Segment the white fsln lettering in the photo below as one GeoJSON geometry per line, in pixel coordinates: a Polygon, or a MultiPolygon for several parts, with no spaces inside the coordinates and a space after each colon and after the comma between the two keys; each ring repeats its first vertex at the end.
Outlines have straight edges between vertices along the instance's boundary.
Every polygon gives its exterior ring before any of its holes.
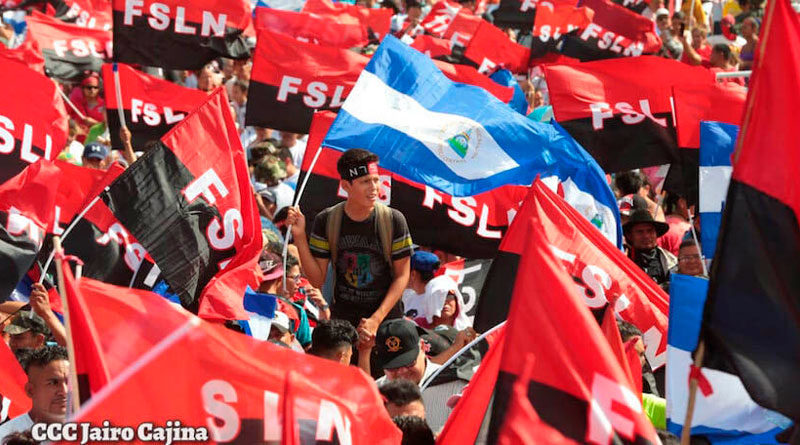
{"type": "Polygon", "coordinates": [[[592,383],[592,397],[589,418],[589,422],[586,440],[590,443],[602,445],[609,444],[615,431],[629,440],[634,440],[635,424],[627,415],[613,409],[615,404],[620,404],[628,408],[635,413],[642,413],[642,408],[639,399],[630,389],[602,375],[595,373],[592,383]]]}
{"type": "Polygon", "coordinates": [[[206,419],[206,424],[210,430],[212,440],[219,442],[229,442],[238,436],[240,429],[240,419],[236,410],[229,403],[237,403],[237,396],[235,388],[229,383],[223,380],[212,380],[205,383],[201,389],[204,409],[210,415],[206,419]],[[217,420],[222,420],[222,425],[218,427],[217,420]]]}
{"type": "Polygon", "coordinates": [[[54,211],[54,218],[52,230],[52,234],[59,236],[63,234],[64,230],[59,224],[60,218],[61,210],[60,206],[56,205],[54,211]]]}
{"type": "Polygon", "coordinates": [[[284,75],[281,79],[276,99],[281,102],[286,102],[290,94],[298,94],[305,93],[302,97],[303,103],[310,108],[320,108],[324,106],[328,100],[327,93],[332,90],[334,92],[329,104],[331,108],[339,107],[344,103],[344,85],[334,85],[334,88],[324,82],[318,81],[313,81],[304,86],[301,78],[284,75]]]}
{"type": "Polygon", "coordinates": [[[537,4],[537,1],[533,0],[523,0],[520,7],[520,11],[522,12],[526,12],[530,9],[535,9],[537,4]]]}
{"type": "Polygon", "coordinates": [[[496,66],[496,63],[495,63],[487,58],[484,58],[479,67],[478,71],[483,74],[486,74],[492,72],[496,66]]]}
{"type": "MultiPolygon", "coordinates": [[[[203,10],[200,26],[200,35],[204,37],[224,37],[227,18],[227,14],[222,13],[216,15],[209,11],[203,10]]],[[[149,16],[145,23],[154,30],[166,31],[170,25],[170,13],[173,12],[169,5],[162,3],[154,2],[149,5],[147,12],[149,16]]],[[[197,27],[187,24],[185,7],[179,6],[174,9],[174,31],[179,34],[198,35],[197,27]]],[[[142,17],[144,13],[143,8],[144,4],[143,0],[125,0],[123,24],[127,26],[132,26],[135,17],[142,17]]]]}
{"type": "Polygon", "coordinates": [[[209,205],[216,203],[216,196],[212,193],[211,186],[215,187],[221,198],[225,197],[230,193],[226,187],[213,169],[209,169],[199,177],[190,183],[182,192],[187,201],[191,204],[198,196],[202,195],[209,205]]]}
{"type": "Polygon", "coordinates": [[[280,398],[278,393],[265,390],[264,393],[264,420],[263,425],[264,429],[263,433],[265,442],[279,442],[282,438],[282,425],[280,421],[279,409],[278,406],[280,398]]]}
{"type": "Polygon", "coordinates": [[[333,442],[333,437],[334,429],[336,430],[340,445],[352,445],[351,422],[349,418],[343,416],[337,405],[327,400],[322,399],[320,403],[320,407],[316,433],[315,438],[318,441],[333,442]]]}
{"type": "Polygon", "coordinates": [[[609,104],[604,102],[593,103],[589,105],[592,116],[592,125],[594,130],[599,130],[604,128],[604,121],[614,117],[614,111],[622,114],[621,120],[626,124],[637,124],[643,121],[646,116],[650,120],[659,125],[666,128],[668,124],[666,118],[656,118],[651,111],[650,103],[648,99],[640,99],[638,103],[641,111],[635,109],[632,105],[627,102],[617,102],[614,106],[614,110],[612,110],[609,104]]]}
{"type": "Polygon", "coordinates": [[[474,224],[476,215],[473,208],[478,204],[473,197],[453,197],[452,200],[453,209],[448,210],[448,214],[452,220],[459,224],[466,226],[471,226],[474,224]]]}
{"type": "Polygon", "coordinates": [[[241,239],[243,235],[243,222],[241,214],[237,208],[231,208],[226,211],[223,218],[223,222],[222,226],[215,217],[209,224],[206,231],[207,238],[213,248],[219,250],[224,250],[233,246],[236,238],[241,239]],[[220,230],[223,233],[220,235],[220,230]]]}
{"type": "Polygon", "coordinates": [[[645,345],[645,355],[652,369],[657,369],[666,363],[666,349],[659,354],[658,352],[663,336],[662,332],[655,326],[651,326],[648,330],[643,333],[642,339],[645,345]]]}
{"type": "Polygon", "coordinates": [[[8,217],[6,230],[10,235],[17,236],[27,233],[28,239],[32,241],[36,246],[40,246],[42,242],[42,236],[41,229],[29,218],[22,214],[19,210],[14,207],[11,207],[8,212],[8,217]]]}

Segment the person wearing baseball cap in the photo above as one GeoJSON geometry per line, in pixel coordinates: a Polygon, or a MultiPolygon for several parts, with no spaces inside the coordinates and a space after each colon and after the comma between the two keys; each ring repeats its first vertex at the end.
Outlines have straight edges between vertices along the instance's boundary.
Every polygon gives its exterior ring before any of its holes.
{"type": "Polygon", "coordinates": [[[50,331],[45,322],[40,316],[30,311],[21,311],[12,319],[11,323],[4,328],[4,333],[9,334],[9,346],[12,351],[15,352],[21,349],[38,349],[44,346],[50,331]]]}
{"type": "Polygon", "coordinates": [[[290,346],[293,344],[295,337],[291,327],[290,318],[283,312],[279,311],[275,311],[270,328],[269,340],[278,341],[290,346]]]}
{"type": "Polygon", "coordinates": [[[430,329],[438,328],[453,331],[452,336],[459,330],[465,329],[472,326],[464,308],[464,301],[456,283],[449,277],[445,275],[434,276],[441,264],[438,256],[430,252],[420,250],[413,253],[411,260],[411,272],[407,288],[403,295],[405,315],[415,321],[419,326],[430,329]]]}
{"type": "Polygon", "coordinates": [[[100,170],[104,170],[104,162],[110,152],[106,146],[98,142],[89,142],[84,148],[82,156],[82,166],[100,170]]]}
{"type": "Polygon", "coordinates": [[[380,386],[385,380],[407,379],[418,385],[434,372],[441,366],[428,359],[425,353],[426,346],[420,336],[417,326],[414,322],[401,318],[386,321],[377,329],[375,348],[377,352],[377,362],[386,374],[375,382],[380,386]]]}

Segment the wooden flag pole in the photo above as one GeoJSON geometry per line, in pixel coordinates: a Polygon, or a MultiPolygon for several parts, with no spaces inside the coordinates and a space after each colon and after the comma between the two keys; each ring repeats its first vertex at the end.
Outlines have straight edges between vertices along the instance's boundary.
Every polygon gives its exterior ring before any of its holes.
{"type": "Polygon", "coordinates": [[[66,296],[64,277],[61,258],[63,258],[63,252],[61,244],[61,240],[59,236],[54,236],[53,241],[56,260],[55,264],[58,284],[58,289],[62,304],[63,310],[68,355],[70,363],[69,382],[71,389],[68,398],[72,411],[73,416],[80,410],[80,404],[79,390],[76,370],[76,365],[74,345],[71,333],[69,308],[66,296]]]}
{"type": "MultiPolygon", "coordinates": [[[[689,385],[689,397],[687,405],[687,410],[681,434],[681,445],[689,445],[691,433],[690,433],[698,386],[698,382],[696,378],[690,376],[689,385]]],[[[700,369],[704,357],[705,349],[705,343],[701,340],[698,345],[694,361],[694,366],[700,369]]]]}

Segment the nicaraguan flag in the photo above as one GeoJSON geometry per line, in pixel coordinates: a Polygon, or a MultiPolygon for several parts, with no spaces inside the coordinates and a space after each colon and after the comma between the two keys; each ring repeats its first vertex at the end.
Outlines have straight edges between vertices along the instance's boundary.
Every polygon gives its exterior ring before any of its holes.
{"type": "Polygon", "coordinates": [[[720,226],[724,204],[732,171],[731,159],[738,133],[739,127],[735,125],[716,122],[700,122],[699,181],[699,210],[702,223],[701,238],[702,253],[707,260],[713,258],[720,226]]]}
{"type": "Polygon", "coordinates": [[[250,320],[240,320],[239,323],[247,335],[260,340],[268,340],[271,327],[271,323],[275,313],[277,305],[277,297],[273,295],[260,293],[254,291],[248,286],[245,292],[243,303],[244,308],[250,316],[250,320]]]}
{"type": "MultiPolygon", "coordinates": [[[[703,367],[702,372],[714,391],[706,398],[698,388],[692,424],[692,435],[704,435],[714,444],[766,444],[777,443],[773,437],[792,422],[779,414],[761,407],[751,400],[739,377],[703,367]]],[[[667,429],[680,437],[688,400],[688,382],[692,353],[697,345],[708,284],[706,279],[672,273],[670,287],[670,304],[666,375],[667,429]]]]}
{"type": "Polygon", "coordinates": [[[531,121],[494,97],[480,87],[451,82],[428,57],[388,35],[362,72],[322,144],[340,150],[352,148],[365,148],[379,155],[381,166],[407,178],[428,185],[455,196],[472,196],[506,184],[529,185],[538,174],[544,177],[555,176],[563,183],[568,181],[584,195],[592,197],[593,209],[589,212],[580,210],[589,220],[594,222],[612,242],[622,245],[615,199],[598,164],[570,135],[556,126],[531,121]]]}

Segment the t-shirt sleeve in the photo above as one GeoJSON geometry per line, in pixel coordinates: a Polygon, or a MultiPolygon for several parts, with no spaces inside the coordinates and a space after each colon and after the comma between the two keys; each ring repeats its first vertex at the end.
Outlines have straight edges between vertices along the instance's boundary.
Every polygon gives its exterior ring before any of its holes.
{"type": "Polygon", "coordinates": [[[331,258],[329,241],[327,239],[327,218],[329,213],[327,209],[317,214],[315,217],[311,234],[309,240],[309,244],[310,250],[313,256],[319,258],[331,258]]]}
{"type": "Polygon", "coordinates": [[[393,215],[393,235],[391,255],[393,261],[398,260],[411,255],[413,244],[407,223],[403,214],[395,209],[392,209],[393,215]]]}

